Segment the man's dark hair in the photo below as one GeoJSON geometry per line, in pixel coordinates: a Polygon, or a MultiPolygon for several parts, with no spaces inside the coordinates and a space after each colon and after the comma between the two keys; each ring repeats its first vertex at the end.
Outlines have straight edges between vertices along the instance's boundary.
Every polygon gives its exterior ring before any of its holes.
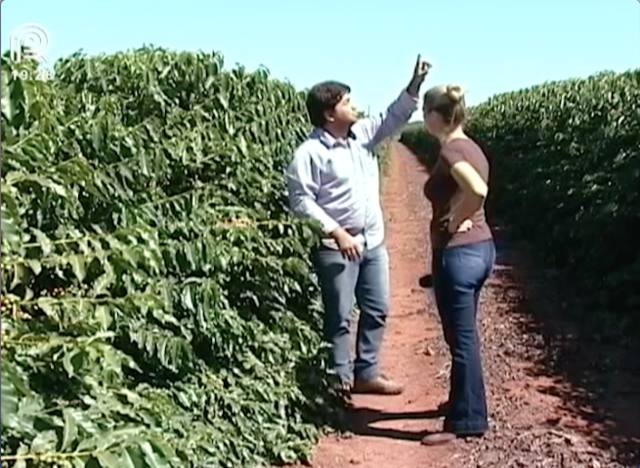
{"type": "Polygon", "coordinates": [[[326,123],[324,113],[333,109],[342,98],[346,94],[350,92],[350,87],[342,83],[335,81],[324,81],[313,86],[307,95],[306,104],[307,109],[311,123],[316,127],[321,127],[326,123]]]}

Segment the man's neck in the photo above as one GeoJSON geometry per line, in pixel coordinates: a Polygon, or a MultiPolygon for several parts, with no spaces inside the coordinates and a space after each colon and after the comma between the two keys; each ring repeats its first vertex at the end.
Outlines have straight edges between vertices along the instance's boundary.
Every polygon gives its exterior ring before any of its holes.
{"type": "Polygon", "coordinates": [[[330,124],[327,124],[323,127],[325,131],[330,133],[334,138],[339,139],[346,139],[350,132],[350,126],[342,126],[330,124]]]}

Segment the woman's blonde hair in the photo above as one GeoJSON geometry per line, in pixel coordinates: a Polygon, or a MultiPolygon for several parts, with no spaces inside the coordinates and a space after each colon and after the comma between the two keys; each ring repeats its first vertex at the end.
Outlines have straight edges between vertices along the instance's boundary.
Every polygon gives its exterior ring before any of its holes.
{"type": "Polygon", "coordinates": [[[466,109],[464,95],[464,91],[460,85],[441,85],[433,87],[426,92],[424,98],[424,107],[427,112],[434,111],[438,112],[443,118],[445,122],[454,127],[463,124],[466,118],[466,109]]]}

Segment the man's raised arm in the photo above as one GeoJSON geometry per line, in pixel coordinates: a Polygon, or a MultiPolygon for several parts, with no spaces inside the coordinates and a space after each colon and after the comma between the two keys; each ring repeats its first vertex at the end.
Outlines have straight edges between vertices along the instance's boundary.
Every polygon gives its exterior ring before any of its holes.
{"type": "Polygon", "coordinates": [[[420,88],[431,66],[428,62],[422,60],[418,54],[413,74],[410,82],[400,95],[385,111],[376,116],[360,120],[354,126],[368,141],[369,149],[372,149],[386,139],[398,133],[409,120],[411,116],[417,109],[418,96],[420,88]]]}

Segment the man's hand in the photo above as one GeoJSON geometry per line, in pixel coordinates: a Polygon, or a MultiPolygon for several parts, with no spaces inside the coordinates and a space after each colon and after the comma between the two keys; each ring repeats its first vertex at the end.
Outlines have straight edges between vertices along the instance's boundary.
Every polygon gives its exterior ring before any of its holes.
{"type": "Polygon", "coordinates": [[[411,96],[416,97],[418,96],[420,88],[426,77],[432,65],[428,61],[421,60],[421,56],[418,54],[415,65],[414,69],[413,76],[410,83],[407,88],[407,91],[411,96]]]}
{"type": "Polygon", "coordinates": [[[351,261],[356,261],[362,256],[362,246],[357,242],[355,238],[342,228],[338,228],[330,234],[336,241],[344,258],[346,258],[351,261]]]}

